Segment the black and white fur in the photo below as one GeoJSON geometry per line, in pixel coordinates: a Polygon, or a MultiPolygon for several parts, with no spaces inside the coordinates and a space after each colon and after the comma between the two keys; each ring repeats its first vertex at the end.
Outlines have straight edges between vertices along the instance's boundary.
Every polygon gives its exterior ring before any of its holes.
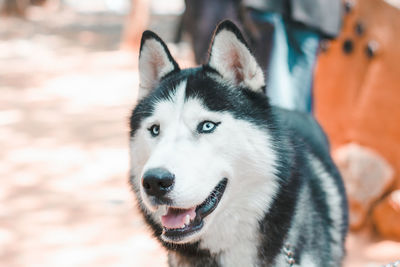
{"type": "Polygon", "coordinates": [[[180,70],[163,41],[153,32],[147,31],[143,33],[139,62],[140,84],[140,99],[130,119],[131,167],[130,182],[146,221],[153,231],[156,238],[169,250],[169,266],[335,266],[340,266],[344,255],[344,243],[347,230],[347,202],[341,177],[330,157],[328,143],[318,124],[308,115],[280,109],[270,105],[266,96],[263,72],[252,55],[239,31],[233,23],[226,21],[217,26],[211,45],[208,63],[197,68],[180,70]],[[228,179],[225,191],[215,210],[204,219],[204,225],[199,232],[177,241],[171,240],[164,236],[160,218],[169,206],[186,209],[198,205],[204,201],[219,181],[224,177],[228,179]],[[167,193],[171,203],[157,202],[146,194],[142,184],[142,177],[148,169],[162,167],[174,174],[175,182],[172,192],[167,193]],[[212,133],[199,133],[198,126],[203,121],[220,122],[212,133]],[[289,244],[295,264],[290,265],[285,247],[289,244]],[[154,124],[159,125],[159,136],[152,136],[149,130],[154,124]]]}

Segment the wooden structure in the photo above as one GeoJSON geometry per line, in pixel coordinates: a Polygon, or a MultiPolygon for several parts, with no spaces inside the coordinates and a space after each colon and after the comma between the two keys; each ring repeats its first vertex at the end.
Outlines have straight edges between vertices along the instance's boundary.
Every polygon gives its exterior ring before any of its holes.
{"type": "MultiPolygon", "coordinates": [[[[380,199],[372,208],[374,226],[383,237],[394,239],[400,239],[400,225],[397,220],[400,216],[400,210],[388,194],[392,190],[400,187],[400,6],[395,6],[389,3],[400,5],[398,0],[345,0],[345,6],[346,14],[344,18],[343,30],[337,40],[324,44],[317,65],[314,87],[315,115],[327,133],[331,141],[333,150],[352,142],[374,150],[388,162],[394,170],[394,184],[380,199]]],[[[351,213],[354,213],[352,202],[352,195],[349,196],[351,213]]]]}
{"type": "Polygon", "coordinates": [[[342,32],[337,40],[324,45],[318,61],[314,86],[315,110],[316,116],[328,134],[334,149],[343,144],[354,142],[373,149],[384,157],[394,167],[397,182],[396,187],[400,188],[400,9],[393,6],[382,0],[345,1],[346,12],[342,32]]]}

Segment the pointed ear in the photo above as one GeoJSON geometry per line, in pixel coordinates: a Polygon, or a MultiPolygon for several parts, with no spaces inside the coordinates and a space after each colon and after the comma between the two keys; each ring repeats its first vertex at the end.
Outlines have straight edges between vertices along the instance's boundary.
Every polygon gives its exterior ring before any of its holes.
{"type": "Polygon", "coordinates": [[[159,84],[160,80],[168,74],[179,70],[179,66],[172,57],[165,43],[153,32],[149,31],[145,31],[142,36],[141,43],[139,58],[139,77],[140,81],[139,90],[139,99],[145,96],[159,84]]]}
{"type": "Polygon", "coordinates": [[[227,20],[220,23],[215,30],[213,39],[211,44],[209,60],[207,64],[218,72],[226,81],[234,83],[235,85],[248,87],[252,90],[262,92],[264,91],[265,85],[263,71],[251,53],[240,31],[235,24],[228,20],[227,20]]]}

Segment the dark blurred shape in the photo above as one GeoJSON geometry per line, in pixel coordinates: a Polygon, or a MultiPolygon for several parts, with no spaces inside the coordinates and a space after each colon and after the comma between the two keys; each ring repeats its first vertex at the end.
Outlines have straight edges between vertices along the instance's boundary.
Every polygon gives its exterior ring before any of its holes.
{"type": "Polygon", "coordinates": [[[0,0],[0,5],[3,4],[0,7],[1,14],[4,15],[13,16],[24,17],[26,13],[27,8],[31,5],[43,5],[48,1],[46,0],[4,0],[1,2],[0,0]]]}
{"type": "Polygon", "coordinates": [[[373,58],[377,53],[379,49],[379,43],[377,41],[373,40],[372,40],[368,42],[365,49],[365,52],[368,57],[369,58],[373,58]]]}
{"type": "Polygon", "coordinates": [[[346,0],[344,3],[344,9],[346,14],[350,13],[353,9],[355,5],[355,4],[354,0],[346,0]]]}
{"type": "Polygon", "coordinates": [[[320,48],[322,52],[324,52],[328,51],[328,50],[330,46],[330,41],[328,39],[324,39],[322,40],[321,40],[320,44],[320,48]]]}
{"type": "Polygon", "coordinates": [[[343,43],[342,49],[345,54],[349,54],[353,52],[354,47],[353,40],[351,39],[346,39],[343,43]]]}
{"type": "Polygon", "coordinates": [[[28,0],[4,0],[3,3],[3,5],[1,9],[1,13],[5,15],[18,16],[25,16],[26,9],[30,3],[30,1],[28,0]]]}
{"type": "Polygon", "coordinates": [[[204,63],[207,58],[209,40],[211,40],[212,34],[216,26],[221,20],[230,19],[240,26],[239,18],[240,0],[221,0],[217,1],[213,0],[185,0],[186,8],[178,28],[175,40],[176,42],[180,41],[184,32],[188,33],[191,39],[197,64],[204,63]]]}
{"type": "Polygon", "coordinates": [[[207,59],[208,46],[207,41],[211,39],[213,30],[218,23],[225,19],[230,19],[240,28],[256,57],[260,65],[265,69],[268,65],[274,31],[274,25],[265,21],[254,19],[253,11],[280,13],[286,19],[292,23],[308,28],[313,29],[328,38],[333,38],[339,33],[341,25],[341,10],[339,1],[309,0],[286,1],[222,0],[218,1],[212,0],[185,0],[186,8],[178,27],[175,42],[180,42],[183,33],[188,33],[192,41],[196,61],[199,65],[207,59]]]}
{"type": "Polygon", "coordinates": [[[175,42],[179,42],[183,34],[187,33],[191,40],[195,55],[196,64],[202,64],[208,59],[208,42],[211,38],[216,25],[223,20],[228,19],[232,21],[239,27],[243,34],[252,51],[255,55],[258,62],[263,69],[266,69],[269,58],[271,47],[274,28],[270,23],[260,21],[256,21],[252,18],[248,9],[241,4],[242,0],[223,0],[219,1],[209,0],[185,0],[186,8],[178,27],[175,42]]]}
{"type": "Polygon", "coordinates": [[[40,5],[38,6],[43,5],[46,3],[46,0],[30,0],[31,4],[34,5],[40,5]]]}
{"type": "Polygon", "coordinates": [[[365,30],[365,24],[363,22],[359,21],[358,21],[355,26],[355,32],[358,36],[362,36],[364,34],[365,30]]]}

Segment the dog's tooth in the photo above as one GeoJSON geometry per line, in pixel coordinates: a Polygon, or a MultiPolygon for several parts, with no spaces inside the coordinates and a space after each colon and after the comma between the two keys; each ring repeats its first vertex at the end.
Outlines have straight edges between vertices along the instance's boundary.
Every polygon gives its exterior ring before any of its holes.
{"type": "Polygon", "coordinates": [[[188,225],[189,225],[190,221],[190,216],[188,213],[185,218],[185,224],[188,225]]]}
{"type": "Polygon", "coordinates": [[[164,205],[159,208],[161,213],[161,216],[163,216],[167,214],[168,210],[167,206],[165,205],[164,205]]]}

